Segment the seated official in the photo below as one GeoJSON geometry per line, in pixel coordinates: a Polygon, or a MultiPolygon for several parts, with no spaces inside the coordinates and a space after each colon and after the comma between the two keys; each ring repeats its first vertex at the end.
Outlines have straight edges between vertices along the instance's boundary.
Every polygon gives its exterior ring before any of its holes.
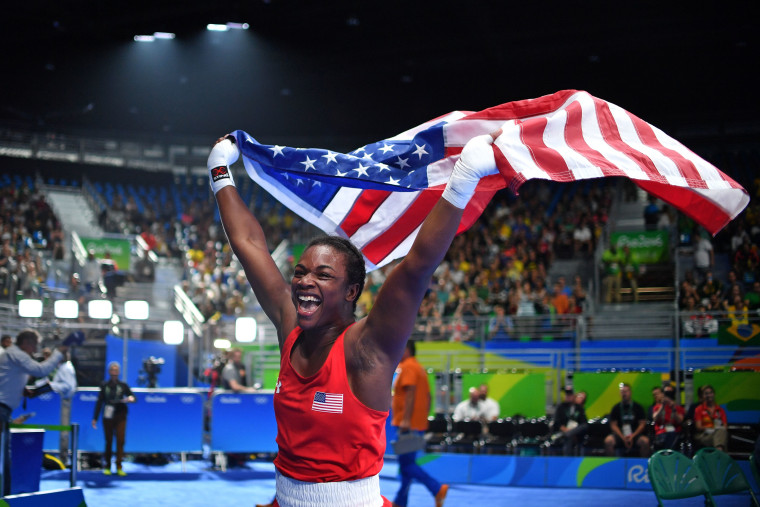
{"type": "Polygon", "coordinates": [[[652,419],[654,426],[654,447],[656,450],[663,449],[674,449],[680,440],[682,435],[682,424],[684,420],[684,408],[675,402],[675,389],[671,386],[666,386],[656,394],[657,398],[652,410],[652,419]]]}
{"type": "Polygon", "coordinates": [[[608,456],[614,456],[616,449],[624,450],[626,454],[632,451],[634,447],[638,449],[639,457],[648,457],[650,453],[650,444],[649,439],[645,434],[647,426],[646,413],[643,407],[632,399],[632,394],[630,385],[621,382],[620,387],[621,402],[613,407],[609,415],[609,423],[612,433],[605,438],[605,451],[608,456]]]}

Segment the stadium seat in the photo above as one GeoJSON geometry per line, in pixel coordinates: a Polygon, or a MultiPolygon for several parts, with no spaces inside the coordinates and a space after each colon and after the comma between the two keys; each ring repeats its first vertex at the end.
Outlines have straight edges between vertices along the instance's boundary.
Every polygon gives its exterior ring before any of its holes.
{"type": "Polygon", "coordinates": [[[426,452],[445,452],[448,447],[450,436],[450,432],[451,422],[447,415],[442,413],[438,413],[433,416],[428,418],[428,428],[425,435],[427,441],[426,452]]]}
{"type": "Polygon", "coordinates": [[[493,454],[507,454],[513,452],[514,442],[517,432],[517,428],[515,422],[510,418],[506,418],[490,422],[488,426],[488,434],[485,438],[481,447],[482,452],[493,454]]]}

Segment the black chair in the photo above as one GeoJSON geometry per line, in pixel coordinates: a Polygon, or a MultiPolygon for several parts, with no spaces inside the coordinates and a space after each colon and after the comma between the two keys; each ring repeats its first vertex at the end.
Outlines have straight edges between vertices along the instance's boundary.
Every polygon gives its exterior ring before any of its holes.
{"type": "Polygon", "coordinates": [[[526,456],[539,455],[544,444],[550,436],[550,425],[548,420],[544,417],[538,418],[524,419],[518,422],[517,429],[518,436],[515,443],[515,452],[526,456]]]}
{"type": "Polygon", "coordinates": [[[581,454],[584,456],[605,456],[605,439],[610,433],[608,421],[606,417],[592,419],[588,421],[588,427],[581,446],[581,454]]]}
{"type": "Polygon", "coordinates": [[[512,454],[514,447],[515,439],[517,432],[517,427],[514,421],[510,418],[505,418],[490,422],[488,425],[488,433],[484,438],[481,447],[481,452],[489,454],[512,454]]]}
{"type": "Polygon", "coordinates": [[[481,438],[483,431],[483,426],[481,422],[477,420],[462,420],[453,422],[452,435],[449,448],[452,452],[475,453],[480,452],[481,438]]]}
{"type": "Polygon", "coordinates": [[[428,428],[424,435],[426,440],[426,452],[445,452],[448,448],[450,440],[450,434],[451,422],[448,416],[442,413],[436,413],[435,416],[428,417],[428,428]]]}

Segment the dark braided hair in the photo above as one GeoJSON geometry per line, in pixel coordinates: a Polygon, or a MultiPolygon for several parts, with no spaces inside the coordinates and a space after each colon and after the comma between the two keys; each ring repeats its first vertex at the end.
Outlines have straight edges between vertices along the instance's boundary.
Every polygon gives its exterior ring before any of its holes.
{"type": "Polygon", "coordinates": [[[356,309],[358,299],[362,292],[364,287],[366,275],[366,270],[363,256],[356,246],[346,239],[338,236],[330,236],[326,235],[317,237],[310,241],[306,248],[322,245],[330,247],[344,254],[346,261],[346,268],[349,285],[357,284],[359,289],[356,297],[353,302],[353,309],[356,309]]]}

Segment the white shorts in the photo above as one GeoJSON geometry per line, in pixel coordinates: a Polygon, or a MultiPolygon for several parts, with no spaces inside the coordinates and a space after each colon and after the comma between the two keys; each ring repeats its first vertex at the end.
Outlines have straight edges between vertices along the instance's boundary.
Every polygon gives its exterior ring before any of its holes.
{"type": "Polygon", "coordinates": [[[384,502],[380,490],[379,475],[351,481],[314,483],[301,481],[287,477],[276,470],[276,498],[280,507],[382,507],[384,502]]]}

